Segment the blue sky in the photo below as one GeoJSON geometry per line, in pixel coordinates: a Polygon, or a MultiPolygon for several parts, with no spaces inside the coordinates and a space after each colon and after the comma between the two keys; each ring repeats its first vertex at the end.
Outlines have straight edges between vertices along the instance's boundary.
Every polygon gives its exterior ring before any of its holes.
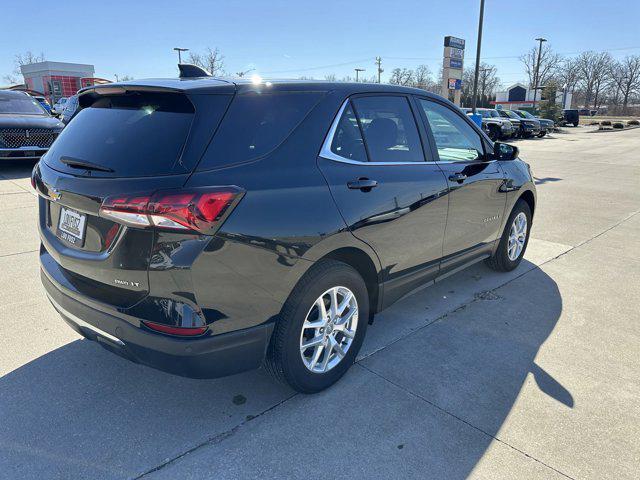
{"type": "MultiPolygon", "coordinates": [[[[138,78],[175,76],[176,55],[171,48],[178,46],[200,51],[208,47],[218,47],[225,56],[226,70],[235,72],[252,68],[265,77],[323,76],[334,72],[339,77],[352,74],[355,67],[366,68],[366,77],[375,74],[374,56],[381,55],[387,75],[394,67],[413,67],[425,62],[436,74],[441,63],[443,36],[452,35],[467,39],[466,67],[475,56],[479,0],[420,1],[406,0],[283,1],[279,0],[207,1],[159,1],[135,0],[40,2],[24,0],[7,3],[2,7],[2,41],[0,45],[0,76],[12,71],[14,54],[26,51],[43,52],[48,60],[95,64],[97,76],[113,79],[115,74],[138,78]],[[46,23],[46,18],[55,18],[54,22],[46,23]]],[[[571,54],[587,50],[608,50],[616,57],[640,53],[640,0],[486,0],[482,60],[498,66],[498,75],[506,85],[525,78],[517,57],[535,44],[534,37],[545,36],[557,52],[571,54]]]]}

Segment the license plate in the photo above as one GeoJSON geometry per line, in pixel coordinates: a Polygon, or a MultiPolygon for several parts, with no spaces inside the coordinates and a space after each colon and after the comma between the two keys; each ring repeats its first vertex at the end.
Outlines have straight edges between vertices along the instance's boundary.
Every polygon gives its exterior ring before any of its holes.
{"type": "Polygon", "coordinates": [[[86,226],[86,215],[64,207],[61,207],[60,216],[57,233],[58,237],[72,244],[72,245],[81,247],[83,246],[86,226]]]}

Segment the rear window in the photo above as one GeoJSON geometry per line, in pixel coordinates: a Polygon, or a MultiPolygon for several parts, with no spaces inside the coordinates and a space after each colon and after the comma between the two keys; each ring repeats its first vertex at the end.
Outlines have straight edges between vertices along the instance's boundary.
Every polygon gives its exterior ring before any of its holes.
{"type": "Polygon", "coordinates": [[[227,165],[254,160],[271,152],[283,142],[306,116],[319,100],[323,92],[293,92],[253,93],[242,94],[235,97],[198,169],[205,170],[227,165]]]}
{"type": "Polygon", "coordinates": [[[145,176],[175,173],[174,168],[180,157],[194,117],[194,107],[187,97],[181,94],[146,92],[131,92],[124,95],[98,97],[92,104],[80,110],[72,122],[68,124],[50,150],[45,160],[51,167],[67,171],[75,171],[60,161],[65,157],[90,162],[113,170],[112,176],[145,176]]]}

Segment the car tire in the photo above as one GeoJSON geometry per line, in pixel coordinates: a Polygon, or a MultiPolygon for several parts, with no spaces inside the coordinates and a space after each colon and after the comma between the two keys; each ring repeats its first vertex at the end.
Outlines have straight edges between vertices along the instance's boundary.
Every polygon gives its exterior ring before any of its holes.
{"type": "Polygon", "coordinates": [[[345,263],[333,260],[322,260],[312,267],[298,283],[285,303],[271,339],[264,366],[275,378],[301,393],[316,393],[329,387],[341,378],[354,362],[365,336],[369,315],[369,295],[365,282],[356,270],[345,263]],[[335,317],[327,322],[324,328],[310,326],[322,323],[319,303],[321,299],[327,313],[327,318],[333,316],[332,304],[342,305],[348,297],[350,292],[356,304],[350,303],[343,311],[342,317],[335,317]],[[341,326],[340,321],[350,315],[351,329],[341,326]],[[323,338],[323,343],[311,346],[303,350],[303,345],[314,341],[319,338],[323,338]],[[336,290],[336,297],[331,296],[336,290]],[[327,368],[323,372],[323,365],[327,368]]]}
{"type": "Polygon", "coordinates": [[[540,132],[538,135],[539,138],[543,138],[546,134],[547,133],[545,130],[544,132],[540,132]]]}
{"type": "Polygon", "coordinates": [[[579,122],[573,122],[573,126],[576,127],[579,125],[579,122]]]}
{"type": "Polygon", "coordinates": [[[486,264],[494,270],[505,272],[515,269],[521,262],[527,247],[529,239],[532,220],[532,216],[530,206],[524,200],[519,199],[514,207],[507,221],[502,235],[499,242],[498,246],[492,256],[486,260],[486,264]],[[526,222],[524,226],[524,230],[521,230],[521,221],[524,216],[526,222]],[[514,248],[514,241],[518,243],[514,248]],[[521,236],[524,232],[524,238],[521,236]]]}

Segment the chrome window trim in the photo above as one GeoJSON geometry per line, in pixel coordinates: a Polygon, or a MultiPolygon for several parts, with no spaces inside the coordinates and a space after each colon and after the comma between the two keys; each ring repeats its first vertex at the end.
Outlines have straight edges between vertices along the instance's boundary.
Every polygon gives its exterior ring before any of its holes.
{"type": "Polygon", "coordinates": [[[348,105],[350,98],[347,98],[343,103],[331,126],[320,151],[319,156],[325,159],[355,165],[384,166],[418,165],[427,164],[437,164],[438,162],[431,161],[413,162],[372,162],[368,161],[364,162],[348,159],[337,154],[331,151],[331,146],[340,121],[345,109],[348,105]]]}
{"type": "Polygon", "coordinates": [[[413,162],[364,162],[348,159],[337,154],[331,151],[331,145],[344,111],[350,102],[350,98],[347,98],[341,106],[328,132],[319,154],[320,157],[329,160],[354,165],[383,166],[396,166],[419,165],[431,165],[455,163],[465,164],[476,163],[491,163],[496,161],[496,159],[486,160],[479,160],[467,161],[463,160],[455,161],[448,160],[413,162]]]}

